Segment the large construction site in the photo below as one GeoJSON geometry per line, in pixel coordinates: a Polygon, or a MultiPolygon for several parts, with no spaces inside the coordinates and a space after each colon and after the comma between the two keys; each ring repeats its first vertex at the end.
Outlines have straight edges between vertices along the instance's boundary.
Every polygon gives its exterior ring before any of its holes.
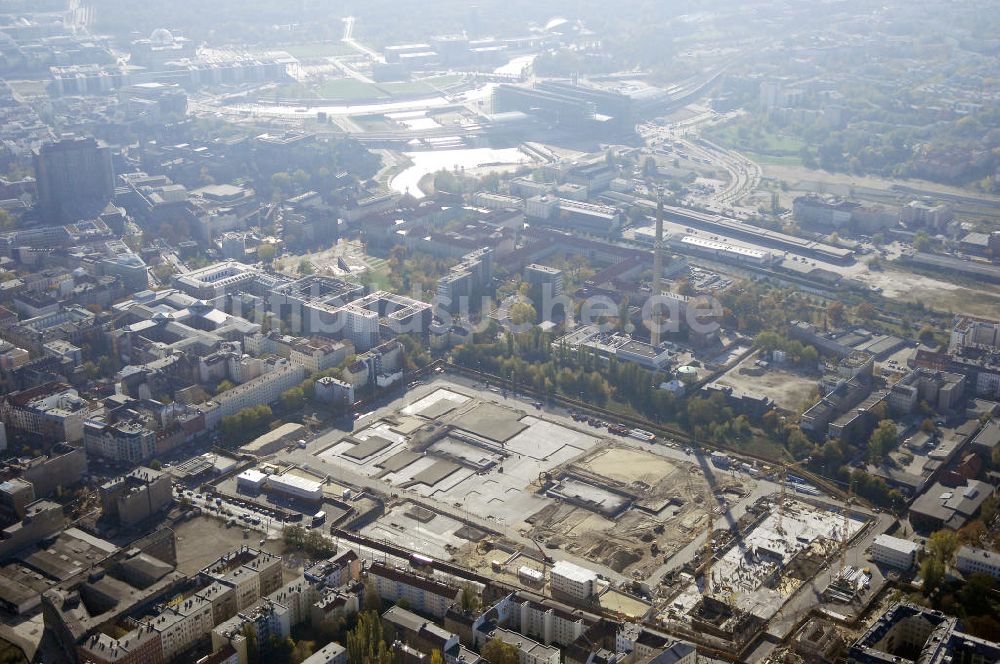
{"type": "MultiPolygon", "coordinates": [[[[833,570],[846,548],[871,521],[863,512],[844,508],[817,495],[783,489],[779,471],[743,463],[723,463],[668,441],[644,442],[504,394],[444,376],[408,392],[402,399],[356,421],[352,431],[333,430],[318,437],[306,450],[294,450],[310,473],[338,483],[378,491],[387,497],[385,512],[361,527],[361,534],[437,560],[449,561],[511,584],[552,591],[553,565],[571,563],[594,573],[595,591],[585,602],[608,613],[651,621],[679,632],[704,633],[730,651],[763,627],[823,570],[833,570]]],[[[849,578],[846,596],[863,592],[864,574],[849,578]]]]}
{"type": "Polygon", "coordinates": [[[765,625],[788,603],[803,585],[812,582],[823,569],[830,569],[832,583],[824,591],[825,595],[848,603],[867,591],[866,574],[847,565],[844,559],[848,544],[872,523],[864,515],[849,509],[836,510],[808,498],[777,497],[762,499],[748,511],[735,530],[714,533],[711,545],[694,564],[670,575],[672,582],[661,593],[662,609],[655,619],[662,624],[680,630],[707,631],[730,644],[738,644],[754,632],[742,630],[765,625]]]}
{"type": "Polygon", "coordinates": [[[553,500],[524,520],[531,527],[524,532],[527,536],[546,545],[584,558],[641,581],[648,579],[677,552],[707,530],[710,511],[716,516],[749,492],[749,478],[745,475],[705,479],[706,470],[694,463],[676,460],[618,443],[613,443],[559,467],[542,478],[536,492],[553,500]]]}
{"type": "Polygon", "coordinates": [[[374,478],[393,488],[402,504],[368,527],[367,534],[411,542],[414,549],[468,563],[478,562],[481,538],[463,539],[462,520],[485,524],[476,530],[487,532],[486,527],[527,551],[525,555],[534,559],[568,557],[592,563],[598,571],[609,570],[612,577],[645,581],[681,549],[706,531],[710,513],[719,514],[748,495],[753,481],[747,474],[734,475],[699,463],[674,447],[646,445],[584,424],[558,421],[522,402],[511,399],[500,403],[466,394],[455,388],[439,388],[386,416],[371,421],[357,431],[330,442],[315,454],[323,463],[374,478]],[[435,516],[434,526],[417,516],[416,503],[435,516]]]}

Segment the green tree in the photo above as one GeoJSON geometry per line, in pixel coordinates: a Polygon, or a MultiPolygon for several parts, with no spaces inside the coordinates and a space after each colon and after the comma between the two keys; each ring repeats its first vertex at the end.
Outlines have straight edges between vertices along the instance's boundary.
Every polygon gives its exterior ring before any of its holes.
{"type": "Polygon", "coordinates": [[[270,181],[271,186],[275,193],[280,196],[290,194],[293,188],[292,176],[286,172],[279,172],[272,175],[270,181]]]}
{"type": "Polygon", "coordinates": [[[298,169],[291,174],[291,180],[296,190],[301,191],[305,190],[309,185],[311,177],[304,169],[298,169]]]}
{"type": "Polygon", "coordinates": [[[158,459],[154,459],[149,462],[148,467],[159,472],[162,468],[162,462],[158,459]]]}
{"type": "Polygon", "coordinates": [[[958,539],[955,531],[943,529],[935,532],[928,538],[926,547],[930,555],[937,560],[944,566],[949,565],[958,546],[958,539]]]}
{"type": "Polygon", "coordinates": [[[359,615],[355,627],[347,635],[347,646],[348,664],[393,664],[395,658],[388,648],[384,636],[382,622],[378,613],[374,611],[365,611],[359,615]]]}
{"type": "Polygon", "coordinates": [[[267,659],[269,664],[293,664],[292,656],[295,649],[295,642],[290,636],[280,639],[275,636],[271,636],[267,659]]]}
{"type": "Polygon", "coordinates": [[[984,524],[990,524],[1000,509],[1000,500],[994,496],[991,496],[984,501],[980,509],[980,518],[984,524]]]}
{"type": "Polygon", "coordinates": [[[874,305],[871,302],[863,301],[855,307],[854,312],[855,316],[859,319],[866,322],[870,322],[876,318],[877,311],[874,305]]]}
{"type": "Polygon", "coordinates": [[[466,614],[472,614],[477,612],[480,605],[480,601],[479,597],[473,588],[469,584],[465,584],[462,589],[459,603],[462,611],[466,614]]]}
{"type": "Polygon", "coordinates": [[[944,565],[934,557],[926,557],[922,563],[920,569],[920,575],[923,580],[923,591],[925,595],[929,595],[939,587],[944,579],[945,571],[944,565]]]}
{"type": "Polygon", "coordinates": [[[518,664],[519,660],[519,653],[516,647],[501,640],[494,638],[484,645],[480,654],[490,664],[518,664]]]}
{"type": "Polygon", "coordinates": [[[315,270],[312,263],[307,258],[302,258],[299,263],[298,268],[298,273],[301,275],[310,275],[314,274],[315,270]]]}
{"type": "Polygon", "coordinates": [[[517,302],[510,307],[510,314],[511,322],[515,325],[534,324],[537,319],[537,313],[535,308],[530,304],[523,302],[517,302]]]}
{"type": "Polygon", "coordinates": [[[979,615],[989,613],[991,608],[990,595],[994,587],[994,578],[986,573],[974,572],[967,578],[965,584],[958,593],[960,602],[968,615],[979,615]]]}
{"type": "Polygon", "coordinates": [[[220,381],[215,390],[215,396],[223,393],[234,388],[235,384],[231,381],[227,379],[223,379],[225,380],[220,381]]]}
{"type": "Polygon", "coordinates": [[[18,224],[18,221],[16,217],[6,210],[0,209],[0,230],[4,231],[8,231],[16,229],[18,224]]]}
{"type": "Polygon", "coordinates": [[[815,369],[819,361],[819,352],[815,347],[810,345],[811,346],[804,346],[802,349],[799,362],[804,368],[815,369]]]}
{"type": "Polygon", "coordinates": [[[845,313],[846,309],[844,303],[838,300],[832,302],[827,306],[826,311],[830,323],[836,327],[839,327],[845,323],[846,319],[845,313]]]}
{"type": "Polygon", "coordinates": [[[756,345],[763,350],[769,352],[780,349],[783,345],[784,339],[779,335],[772,331],[765,331],[758,334],[755,340],[756,345]]]}
{"type": "Polygon", "coordinates": [[[381,609],[382,605],[382,601],[379,595],[376,587],[373,581],[370,578],[364,585],[363,607],[365,611],[370,611],[378,613],[381,609]]]}
{"type": "Polygon", "coordinates": [[[290,547],[299,550],[303,548],[305,543],[306,530],[302,525],[293,524],[284,526],[282,533],[284,543],[290,547]]]}
{"type": "Polygon", "coordinates": [[[305,536],[304,547],[311,557],[319,559],[332,557],[336,552],[336,547],[333,541],[328,538],[319,530],[309,530],[305,536]]]}
{"type": "Polygon", "coordinates": [[[285,411],[292,411],[297,410],[303,406],[305,402],[305,394],[302,386],[297,386],[287,390],[282,393],[280,398],[282,407],[285,411]]]}
{"type": "Polygon", "coordinates": [[[257,246],[257,252],[258,260],[266,264],[270,264],[274,259],[276,255],[276,249],[273,244],[265,243],[257,246]]]}
{"type": "Polygon", "coordinates": [[[936,345],[936,330],[931,324],[924,324],[921,328],[918,334],[918,338],[923,345],[932,346],[936,345]]]}
{"type": "Polygon", "coordinates": [[[222,418],[221,431],[225,439],[235,442],[240,440],[255,432],[262,430],[272,418],[272,411],[269,405],[262,404],[255,406],[244,408],[233,415],[222,418]]]}
{"type": "Polygon", "coordinates": [[[868,454],[870,462],[876,464],[880,463],[888,453],[894,449],[898,441],[898,431],[895,422],[891,420],[885,419],[880,422],[870,437],[868,447],[868,454]]]}

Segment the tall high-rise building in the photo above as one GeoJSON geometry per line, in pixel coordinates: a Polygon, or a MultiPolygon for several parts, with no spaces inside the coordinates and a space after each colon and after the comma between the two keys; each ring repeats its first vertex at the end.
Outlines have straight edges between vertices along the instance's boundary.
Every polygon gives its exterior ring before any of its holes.
{"type": "Polygon", "coordinates": [[[82,218],[95,217],[103,210],[114,194],[114,178],[110,150],[91,137],[71,137],[44,144],[34,153],[34,167],[37,186],[39,210],[43,219],[50,222],[73,222],[82,218]]]}
{"type": "Polygon", "coordinates": [[[541,295],[546,285],[551,289],[549,295],[551,297],[558,297],[563,293],[564,277],[562,270],[539,264],[531,264],[525,267],[524,275],[524,279],[530,286],[530,290],[533,292],[537,291],[538,295],[528,295],[534,300],[541,301],[541,295]]]}

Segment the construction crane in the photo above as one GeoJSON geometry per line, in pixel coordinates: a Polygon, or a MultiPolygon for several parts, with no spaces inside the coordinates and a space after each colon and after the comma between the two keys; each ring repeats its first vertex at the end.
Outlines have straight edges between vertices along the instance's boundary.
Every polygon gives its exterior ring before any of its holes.
{"type": "Polygon", "coordinates": [[[843,575],[846,569],[846,564],[848,545],[850,540],[849,531],[850,509],[853,502],[853,481],[848,481],[848,491],[843,510],[841,529],[840,562],[840,574],[843,575]]]}
{"type": "MultiPolygon", "coordinates": [[[[705,540],[700,550],[702,562],[700,569],[704,582],[702,594],[706,595],[710,594],[712,586],[711,577],[713,557],[712,536],[714,530],[716,501],[712,488],[712,484],[708,475],[710,471],[703,466],[700,471],[706,474],[707,487],[705,501],[707,520],[705,528],[705,540]]],[[[694,494],[695,490],[692,484],[690,473],[685,475],[685,488],[688,496],[694,494]]]]}
{"type": "Polygon", "coordinates": [[[712,583],[711,570],[712,572],[713,553],[712,536],[714,529],[714,521],[715,499],[709,487],[709,497],[707,515],[708,516],[703,553],[705,560],[703,570],[704,581],[703,592],[704,595],[710,595],[712,583]]]}
{"type": "Polygon", "coordinates": [[[777,516],[776,531],[784,536],[785,532],[783,525],[784,512],[787,494],[788,473],[789,469],[798,467],[806,463],[808,459],[795,462],[788,462],[782,463],[780,478],[780,493],[777,516]]]}

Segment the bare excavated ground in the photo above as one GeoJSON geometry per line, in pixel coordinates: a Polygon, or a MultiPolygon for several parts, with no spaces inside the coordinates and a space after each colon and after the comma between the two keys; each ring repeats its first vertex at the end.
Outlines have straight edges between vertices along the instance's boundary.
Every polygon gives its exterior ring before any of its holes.
{"type": "MultiPolygon", "coordinates": [[[[561,469],[563,479],[569,478],[578,486],[593,485],[595,502],[604,500],[609,491],[631,496],[631,506],[616,516],[600,513],[599,509],[563,501],[548,504],[526,520],[531,527],[526,534],[546,544],[635,578],[646,578],[669,557],[692,541],[707,525],[709,504],[715,509],[715,500],[710,498],[712,490],[701,469],[694,464],[669,460],[644,450],[622,446],[601,448],[581,460],[561,469]]],[[[728,478],[713,489],[738,494],[745,489],[741,480],[728,478]]]]}

